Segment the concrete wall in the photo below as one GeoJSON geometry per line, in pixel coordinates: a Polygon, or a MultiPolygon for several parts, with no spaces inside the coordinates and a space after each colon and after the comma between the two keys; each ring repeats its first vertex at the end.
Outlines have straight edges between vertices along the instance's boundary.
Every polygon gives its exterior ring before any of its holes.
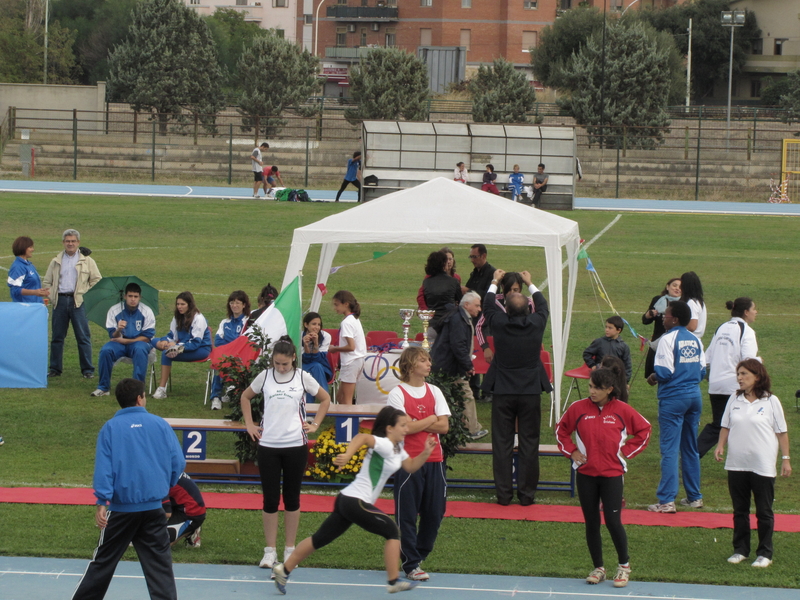
{"type": "Polygon", "coordinates": [[[80,111],[91,111],[99,113],[94,117],[81,114],[81,128],[95,128],[99,131],[103,130],[103,114],[106,108],[106,82],[98,82],[97,86],[25,84],[0,83],[0,122],[4,119],[10,106],[32,109],[50,109],[37,114],[38,120],[17,123],[17,127],[29,129],[45,129],[50,126],[59,129],[67,128],[64,119],[71,121],[72,117],[63,111],[76,109],[80,111]],[[86,122],[85,119],[92,119],[94,122],[86,122]],[[55,119],[58,121],[47,121],[47,119],[55,119]]]}

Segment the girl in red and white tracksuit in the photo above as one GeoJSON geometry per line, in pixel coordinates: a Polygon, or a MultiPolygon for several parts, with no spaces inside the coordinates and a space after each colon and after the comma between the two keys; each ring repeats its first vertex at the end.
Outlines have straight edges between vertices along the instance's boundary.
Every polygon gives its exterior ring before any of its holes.
{"type": "Polygon", "coordinates": [[[607,528],[617,551],[619,565],[614,580],[614,587],[624,587],[628,582],[630,570],[626,533],[621,521],[623,494],[623,478],[627,468],[625,460],[638,454],[648,445],[652,425],[632,407],[619,398],[626,399],[626,389],[620,389],[618,379],[610,369],[600,368],[590,373],[590,397],[576,402],[569,407],[557,425],[556,434],[561,452],[572,459],[577,473],[576,479],[579,498],[585,521],[586,538],[594,569],[587,578],[587,583],[597,584],[606,579],[602,553],[600,506],[601,501],[607,528]],[[571,438],[575,432],[575,443],[571,438]]]}

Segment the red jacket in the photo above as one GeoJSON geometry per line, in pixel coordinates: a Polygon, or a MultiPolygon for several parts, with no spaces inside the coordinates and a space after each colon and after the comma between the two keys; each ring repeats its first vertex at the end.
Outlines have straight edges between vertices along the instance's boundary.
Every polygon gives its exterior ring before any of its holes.
{"type": "Polygon", "coordinates": [[[581,473],[588,476],[616,477],[624,474],[627,469],[625,458],[630,458],[641,452],[648,444],[652,427],[650,423],[630,405],[615,399],[611,400],[601,409],[588,398],[576,402],[569,407],[556,426],[559,450],[569,458],[576,449],[580,451],[587,457],[587,462],[576,469],[581,473]],[[577,444],[571,440],[574,431],[577,444]]]}

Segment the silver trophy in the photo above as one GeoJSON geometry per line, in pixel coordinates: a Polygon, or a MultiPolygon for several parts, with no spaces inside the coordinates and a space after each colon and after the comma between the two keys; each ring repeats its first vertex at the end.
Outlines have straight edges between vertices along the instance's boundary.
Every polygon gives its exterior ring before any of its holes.
{"type": "Polygon", "coordinates": [[[400,349],[405,349],[410,345],[408,337],[410,326],[410,320],[413,316],[415,312],[415,309],[400,309],[399,312],[400,317],[403,318],[403,340],[400,345],[400,349]]]}
{"type": "Polygon", "coordinates": [[[434,310],[418,310],[417,313],[418,316],[423,323],[423,335],[422,348],[426,350],[430,350],[430,345],[428,341],[427,332],[429,325],[429,323],[434,316],[435,312],[434,310]]]}

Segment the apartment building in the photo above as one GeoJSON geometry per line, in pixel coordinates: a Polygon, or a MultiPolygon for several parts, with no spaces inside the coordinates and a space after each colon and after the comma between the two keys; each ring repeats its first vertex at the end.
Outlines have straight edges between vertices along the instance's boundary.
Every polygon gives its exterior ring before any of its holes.
{"type": "Polygon", "coordinates": [[[194,9],[202,16],[210,16],[219,8],[230,8],[243,14],[245,21],[258,23],[263,29],[274,29],[283,33],[284,37],[293,42],[302,41],[296,37],[298,5],[302,8],[303,0],[213,0],[184,0],[185,4],[194,9]]]}

